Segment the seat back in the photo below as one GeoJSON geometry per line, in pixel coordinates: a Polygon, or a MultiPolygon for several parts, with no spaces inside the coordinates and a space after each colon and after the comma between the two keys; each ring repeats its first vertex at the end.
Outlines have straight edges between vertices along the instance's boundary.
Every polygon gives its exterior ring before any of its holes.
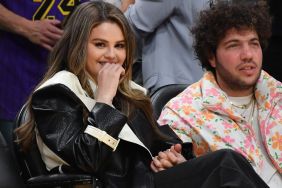
{"type": "MultiPolygon", "coordinates": [[[[70,174],[50,173],[46,168],[46,166],[41,157],[36,141],[31,143],[30,148],[28,152],[23,152],[18,144],[15,144],[15,153],[20,165],[22,172],[22,177],[26,180],[26,184],[30,187],[49,187],[47,188],[54,187],[72,187],[76,185],[92,184],[92,187],[98,188],[102,187],[101,182],[95,177],[93,175],[87,174],[74,173],[70,174]]],[[[19,127],[24,123],[28,121],[29,116],[29,112],[26,105],[24,105],[18,115],[16,119],[15,127],[19,127]]]]}
{"type": "Polygon", "coordinates": [[[168,101],[177,95],[185,89],[188,85],[186,84],[170,84],[172,85],[167,85],[162,87],[157,90],[150,96],[153,108],[154,113],[154,117],[157,119],[159,116],[163,108],[168,101]]]}
{"type": "MultiPolygon", "coordinates": [[[[15,153],[21,167],[22,173],[23,178],[27,180],[28,179],[32,177],[41,175],[45,174],[49,174],[42,159],[38,148],[35,142],[32,142],[30,148],[29,152],[22,152],[19,145],[17,144],[14,145],[15,151],[15,153]]],[[[20,111],[16,119],[15,128],[19,127],[20,126],[28,120],[29,116],[28,112],[27,107],[25,104],[20,111]]],[[[16,138],[15,134],[13,138],[16,138]]]]}
{"type": "Polygon", "coordinates": [[[3,136],[1,132],[0,133],[0,170],[1,174],[0,179],[0,187],[11,188],[21,188],[25,187],[24,183],[21,177],[20,178],[19,170],[15,162],[10,148],[3,136]]]}

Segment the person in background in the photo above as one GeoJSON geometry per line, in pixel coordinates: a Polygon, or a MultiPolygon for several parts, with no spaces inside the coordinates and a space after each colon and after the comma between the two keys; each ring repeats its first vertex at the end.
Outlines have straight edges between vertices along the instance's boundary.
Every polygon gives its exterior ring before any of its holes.
{"type": "Polygon", "coordinates": [[[74,3],[69,3],[69,1],[42,1],[22,0],[17,2],[9,0],[0,0],[0,67],[1,65],[0,74],[0,130],[7,139],[7,135],[11,135],[14,121],[17,114],[21,107],[27,99],[30,93],[41,79],[47,68],[47,57],[49,52],[60,38],[63,32],[61,25],[61,20],[72,11],[77,4],[83,1],[74,1],[74,3]]]}
{"type": "Polygon", "coordinates": [[[209,6],[208,0],[196,0],[192,1],[182,0],[163,0],[159,1],[151,0],[123,0],[121,4],[122,9],[134,29],[142,49],[141,55],[142,63],[143,86],[147,89],[151,95],[159,88],[166,85],[175,84],[191,84],[198,80],[203,75],[203,71],[199,63],[196,59],[192,46],[193,40],[190,30],[194,24],[198,16],[199,11],[209,6]]]}
{"type": "Polygon", "coordinates": [[[195,50],[199,59],[204,67],[208,70],[200,81],[190,86],[170,101],[164,108],[159,119],[161,125],[168,124],[183,141],[193,143],[193,150],[196,157],[222,149],[231,149],[243,155],[250,163],[261,178],[272,188],[281,187],[282,181],[282,84],[262,70],[262,51],[266,46],[267,40],[271,34],[271,20],[268,11],[268,7],[261,1],[249,3],[241,3],[229,1],[220,1],[207,10],[201,12],[199,22],[193,30],[195,37],[195,50]]]}
{"type": "MultiPolygon", "coordinates": [[[[134,58],[135,36],[124,14],[116,6],[100,1],[90,1],[77,7],[67,21],[64,33],[50,54],[49,62],[50,66],[44,78],[38,85],[27,102],[27,109],[31,119],[16,130],[18,137],[18,141],[24,150],[28,153],[28,147],[36,142],[44,162],[50,173],[55,172],[65,173],[76,172],[81,172],[93,174],[101,180],[104,187],[144,187],[152,188],[162,183],[162,175],[158,176],[150,168],[151,161],[159,152],[170,148],[179,151],[180,146],[183,150],[183,158],[191,159],[190,144],[182,143],[168,126],[159,127],[152,114],[152,106],[144,88],[131,81],[131,71],[134,58]]],[[[265,187],[265,185],[249,164],[241,155],[231,151],[219,151],[208,158],[211,163],[201,163],[207,159],[197,159],[189,164],[196,166],[202,164],[205,169],[205,175],[199,173],[200,179],[184,177],[182,183],[187,181],[197,187],[205,183],[210,186],[219,187],[236,181],[236,187],[265,187]],[[229,172],[233,175],[232,179],[222,176],[222,172],[229,172]],[[232,169],[220,166],[219,164],[233,165],[232,169]],[[219,176],[222,180],[220,182],[216,181],[219,176]],[[216,166],[217,171],[213,172],[216,166]]],[[[168,186],[173,187],[180,185],[172,181],[168,186]]],[[[185,176],[192,177],[192,168],[187,167],[191,171],[185,176]]],[[[179,175],[183,174],[180,169],[179,175]]]]}
{"type": "Polygon", "coordinates": [[[113,4],[114,5],[119,8],[121,7],[122,0],[102,0],[102,1],[113,4]]]}

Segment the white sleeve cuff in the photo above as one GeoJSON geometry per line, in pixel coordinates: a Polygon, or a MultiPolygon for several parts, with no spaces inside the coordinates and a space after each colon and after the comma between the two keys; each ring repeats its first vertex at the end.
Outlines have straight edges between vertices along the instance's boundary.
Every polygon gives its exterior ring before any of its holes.
{"type": "Polygon", "coordinates": [[[85,133],[86,133],[96,138],[100,141],[104,143],[113,149],[113,151],[115,151],[119,143],[120,139],[117,140],[110,135],[106,133],[106,132],[99,129],[93,126],[88,125],[84,132],[85,133]]]}

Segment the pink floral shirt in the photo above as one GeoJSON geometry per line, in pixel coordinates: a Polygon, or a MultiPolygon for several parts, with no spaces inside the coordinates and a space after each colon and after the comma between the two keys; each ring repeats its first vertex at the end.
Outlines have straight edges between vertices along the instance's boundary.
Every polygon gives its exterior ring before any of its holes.
{"type": "MultiPolygon", "coordinates": [[[[256,140],[254,131],[251,125],[246,122],[238,113],[234,111],[226,93],[221,90],[216,82],[212,72],[207,72],[201,80],[185,89],[182,93],[177,96],[168,103],[163,110],[159,119],[160,125],[168,124],[178,135],[184,142],[189,141],[193,143],[194,155],[199,156],[211,151],[227,148],[237,151],[246,157],[252,164],[256,170],[261,171],[263,160],[262,152],[256,140]]],[[[282,174],[282,84],[267,74],[263,70],[257,83],[255,91],[255,96],[258,107],[258,117],[263,143],[272,162],[278,171],[282,174]]]]}

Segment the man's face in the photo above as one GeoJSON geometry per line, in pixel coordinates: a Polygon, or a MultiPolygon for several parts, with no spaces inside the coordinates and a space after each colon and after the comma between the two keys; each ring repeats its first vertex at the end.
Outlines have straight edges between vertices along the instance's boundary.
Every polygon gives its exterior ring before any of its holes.
{"type": "Polygon", "coordinates": [[[219,43],[214,57],[210,59],[211,66],[215,68],[216,76],[217,81],[222,90],[226,92],[230,96],[243,96],[250,95],[253,91],[253,89],[259,77],[261,72],[262,62],[262,50],[260,45],[258,36],[256,32],[252,30],[241,30],[231,29],[227,31],[225,36],[219,43]]]}

